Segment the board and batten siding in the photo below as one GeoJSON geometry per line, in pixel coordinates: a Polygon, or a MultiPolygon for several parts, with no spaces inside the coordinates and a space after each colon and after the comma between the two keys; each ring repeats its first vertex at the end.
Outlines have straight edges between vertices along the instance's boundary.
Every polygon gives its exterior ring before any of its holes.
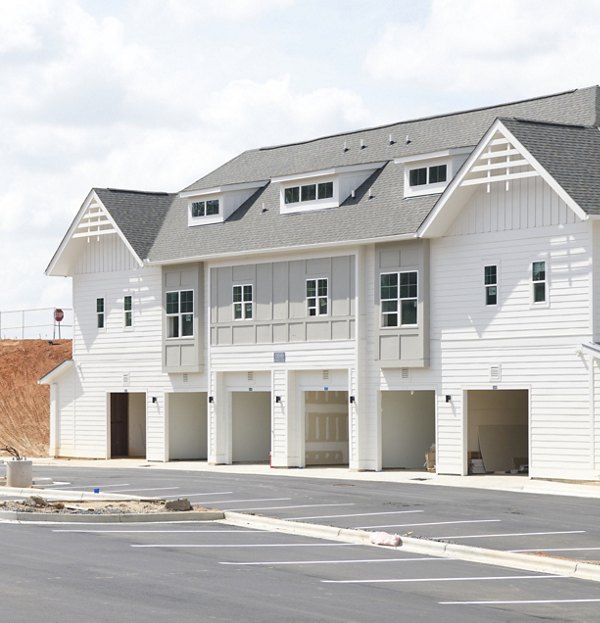
{"type": "Polygon", "coordinates": [[[589,384],[588,372],[576,351],[592,334],[591,294],[592,266],[592,230],[589,222],[581,222],[565,204],[537,178],[511,183],[509,191],[501,184],[493,185],[490,194],[483,188],[474,194],[446,235],[431,242],[431,347],[440,363],[440,393],[438,397],[437,448],[438,471],[442,473],[466,473],[466,433],[465,392],[471,389],[528,389],[530,405],[530,475],[534,477],[581,477],[591,471],[589,384]],[[547,303],[533,304],[530,266],[535,261],[546,261],[547,303]],[[496,306],[485,306],[484,268],[487,264],[498,266],[498,302],[496,306]]]}
{"type": "Polygon", "coordinates": [[[211,299],[211,346],[257,344],[281,344],[291,342],[340,341],[354,339],[354,255],[347,256],[321,257],[284,261],[216,267],[210,268],[211,299]],[[320,316],[309,316],[306,299],[306,279],[328,278],[328,314],[320,316]],[[253,285],[253,316],[251,320],[233,320],[232,290],[235,285],[253,285]]]}

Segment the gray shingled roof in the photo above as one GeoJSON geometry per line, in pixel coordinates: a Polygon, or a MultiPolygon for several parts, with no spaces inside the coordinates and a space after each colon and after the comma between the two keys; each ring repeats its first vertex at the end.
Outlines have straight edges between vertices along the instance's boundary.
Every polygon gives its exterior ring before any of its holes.
{"type": "Polygon", "coordinates": [[[104,188],[94,188],[94,190],[115,221],[118,226],[141,260],[146,259],[155,240],[169,208],[177,194],[138,191],[104,188]]]}
{"type": "Polygon", "coordinates": [[[502,119],[502,122],[583,210],[589,214],[600,215],[600,130],[596,127],[588,127],[541,123],[517,119],[502,119]]]}
{"type": "MultiPolygon", "coordinates": [[[[187,201],[174,194],[140,193],[98,189],[98,194],[142,259],[167,261],[227,253],[363,240],[415,233],[438,199],[439,195],[403,199],[403,170],[392,159],[458,147],[475,146],[497,117],[521,117],[543,121],[588,126],[597,126],[600,107],[599,87],[592,87],[515,103],[413,121],[326,137],[300,143],[247,151],[187,187],[186,191],[260,180],[341,166],[374,162],[388,162],[383,168],[375,173],[357,190],[355,198],[348,198],[340,207],[317,211],[283,215],[279,213],[279,192],[276,184],[269,184],[255,193],[224,223],[191,227],[187,226],[187,201]],[[373,188],[373,198],[368,197],[368,188],[373,188]],[[390,134],[395,142],[389,144],[390,134]]],[[[532,151],[556,178],[567,189],[580,184],[574,157],[566,166],[551,142],[559,140],[558,134],[546,137],[522,126],[523,141],[532,143],[532,151]],[[566,177],[575,181],[570,186],[566,177]]],[[[594,188],[573,192],[572,198],[584,200],[586,208],[596,209],[594,188]]],[[[578,152],[577,158],[586,158],[584,144],[579,151],[573,143],[572,149],[578,152]]]]}

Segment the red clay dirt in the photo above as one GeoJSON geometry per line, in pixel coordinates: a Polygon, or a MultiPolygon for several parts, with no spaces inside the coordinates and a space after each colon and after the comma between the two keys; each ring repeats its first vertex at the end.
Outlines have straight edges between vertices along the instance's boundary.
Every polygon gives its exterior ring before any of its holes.
{"type": "Polygon", "coordinates": [[[13,446],[22,454],[28,456],[47,456],[49,439],[49,387],[37,384],[38,379],[65,360],[71,358],[72,349],[71,340],[0,340],[0,446],[13,446]]]}

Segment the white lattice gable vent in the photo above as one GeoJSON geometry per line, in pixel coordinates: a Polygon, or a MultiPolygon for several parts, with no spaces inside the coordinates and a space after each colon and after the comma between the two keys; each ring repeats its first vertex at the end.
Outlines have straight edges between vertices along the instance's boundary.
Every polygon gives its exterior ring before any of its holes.
{"type": "Polygon", "coordinates": [[[521,152],[499,128],[490,138],[484,146],[479,156],[471,165],[460,183],[460,187],[477,186],[484,185],[489,193],[492,184],[503,183],[506,190],[510,190],[510,181],[525,178],[538,176],[539,174],[521,152]]]}
{"type": "Polygon", "coordinates": [[[103,235],[114,234],[118,233],[112,220],[103,206],[95,200],[92,200],[87,208],[80,217],[79,222],[76,226],[76,229],[71,238],[90,238],[94,237],[98,238],[103,235]]]}

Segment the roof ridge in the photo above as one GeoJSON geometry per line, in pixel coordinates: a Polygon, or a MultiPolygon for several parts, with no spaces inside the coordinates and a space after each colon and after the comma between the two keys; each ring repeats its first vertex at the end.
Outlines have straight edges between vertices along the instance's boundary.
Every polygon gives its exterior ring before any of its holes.
{"type": "Polygon", "coordinates": [[[453,112],[420,117],[354,130],[327,135],[301,141],[261,147],[250,151],[264,151],[273,150],[281,148],[307,144],[326,139],[359,134],[365,132],[383,129],[401,125],[451,117],[466,114],[529,102],[542,100],[569,94],[592,87],[586,87],[581,89],[572,89],[542,96],[521,99],[503,103],[462,110],[454,111],[453,112]]]}
{"type": "Polygon", "coordinates": [[[101,188],[98,187],[93,190],[104,190],[117,193],[142,194],[140,195],[157,195],[164,196],[175,195],[178,193],[171,193],[163,191],[148,191],[128,189],[112,188],[111,187],[101,188]]]}

